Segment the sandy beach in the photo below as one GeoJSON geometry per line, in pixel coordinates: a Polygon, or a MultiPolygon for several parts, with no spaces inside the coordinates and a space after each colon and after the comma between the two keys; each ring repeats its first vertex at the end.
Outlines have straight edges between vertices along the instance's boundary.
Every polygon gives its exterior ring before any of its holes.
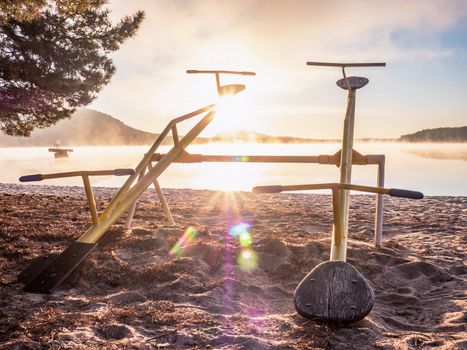
{"type": "MultiPolygon", "coordinates": [[[[27,294],[16,280],[17,275],[37,256],[61,251],[89,227],[90,218],[83,189],[78,187],[27,186],[0,184],[0,349],[218,349],[467,349],[467,269],[465,263],[467,248],[467,197],[427,197],[420,201],[386,198],[383,249],[373,247],[374,198],[366,195],[352,195],[348,260],[364,275],[375,290],[376,302],[372,311],[364,320],[347,327],[335,328],[308,320],[298,315],[293,308],[293,292],[300,280],[317,264],[329,258],[332,207],[329,195],[297,193],[261,195],[245,192],[219,192],[203,190],[164,190],[176,222],[175,226],[168,225],[152,188],[142,196],[135,216],[132,231],[125,230],[123,217],[99,243],[99,248],[51,295],[27,294]],[[252,239],[249,247],[231,232],[234,226],[248,222],[252,239]],[[183,244],[175,245],[186,234],[183,244]],[[249,251],[248,260],[241,252],[249,251]]],[[[95,192],[99,211],[109,202],[116,189],[96,187],[95,192]]]]}

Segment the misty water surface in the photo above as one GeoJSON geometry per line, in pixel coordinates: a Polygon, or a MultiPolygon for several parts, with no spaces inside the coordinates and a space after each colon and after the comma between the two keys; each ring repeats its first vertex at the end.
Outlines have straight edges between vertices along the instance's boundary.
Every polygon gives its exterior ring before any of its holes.
{"type": "MultiPolygon", "coordinates": [[[[359,143],[353,147],[362,154],[386,154],[386,187],[406,188],[421,191],[428,195],[467,195],[467,144],[415,144],[393,143],[359,143]]],[[[303,164],[215,163],[198,163],[196,164],[172,164],[162,175],[159,180],[162,187],[225,190],[240,190],[249,191],[255,185],[316,183],[323,182],[336,182],[338,178],[338,169],[331,165],[303,164]]],[[[150,146],[130,147],[74,147],[74,152],[66,159],[56,159],[44,148],[0,148],[0,181],[4,183],[18,183],[19,176],[27,174],[60,172],[78,170],[91,170],[130,167],[134,169],[150,146]]],[[[216,154],[314,155],[335,153],[341,145],[329,143],[307,144],[239,144],[220,144],[192,145],[188,150],[193,153],[216,154]]],[[[353,183],[371,185],[376,184],[376,165],[353,166],[353,183]]],[[[105,176],[91,178],[93,186],[120,186],[125,178],[105,176]]],[[[33,184],[70,185],[81,185],[81,178],[69,178],[30,183],[33,184]]],[[[169,147],[162,147],[160,151],[166,151],[169,147]]]]}

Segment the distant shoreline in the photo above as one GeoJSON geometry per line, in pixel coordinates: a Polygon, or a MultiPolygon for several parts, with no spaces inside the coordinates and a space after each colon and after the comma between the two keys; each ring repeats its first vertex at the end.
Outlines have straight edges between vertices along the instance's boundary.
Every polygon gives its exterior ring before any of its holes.
{"type": "MultiPolygon", "coordinates": [[[[0,134],[0,147],[50,147],[59,139],[63,146],[75,147],[80,146],[140,146],[153,144],[160,134],[145,131],[134,128],[107,114],[88,109],[81,109],[76,112],[71,119],[64,120],[48,128],[35,130],[30,137],[15,137],[0,134]]],[[[302,136],[269,135],[249,130],[229,130],[210,137],[199,136],[193,144],[204,144],[216,142],[228,143],[247,142],[253,142],[263,144],[302,144],[325,143],[340,143],[341,139],[337,138],[329,139],[324,139],[302,136]]],[[[467,126],[461,127],[446,127],[426,129],[397,137],[362,137],[354,140],[356,142],[381,142],[440,143],[467,143],[467,126]]],[[[172,144],[172,138],[168,135],[162,142],[163,146],[172,144]]]]}
{"type": "MultiPolygon", "coordinates": [[[[302,144],[320,144],[327,143],[331,144],[338,143],[342,143],[341,139],[315,139],[308,141],[300,140],[300,141],[278,142],[264,142],[256,140],[239,140],[233,141],[214,140],[214,141],[204,139],[193,142],[193,145],[220,144],[252,143],[257,144],[281,144],[286,145],[293,144],[297,145],[302,144]]],[[[467,144],[467,141],[407,141],[395,138],[363,138],[361,139],[355,139],[354,143],[390,143],[413,144],[467,144]]],[[[64,144],[63,147],[134,147],[151,146],[153,143],[147,143],[143,144],[64,144]]],[[[28,144],[24,145],[0,145],[0,148],[46,148],[52,145],[41,144],[33,145],[28,144]]],[[[171,144],[163,143],[162,145],[166,146],[171,144]]]]}

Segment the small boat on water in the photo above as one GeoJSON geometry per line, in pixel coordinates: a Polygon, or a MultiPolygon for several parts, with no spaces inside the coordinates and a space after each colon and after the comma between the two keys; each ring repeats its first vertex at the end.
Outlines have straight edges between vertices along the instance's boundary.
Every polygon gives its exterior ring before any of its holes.
{"type": "Polygon", "coordinates": [[[57,140],[54,145],[54,146],[48,149],[49,152],[53,152],[55,158],[68,158],[69,156],[68,152],[73,152],[73,149],[69,148],[63,148],[61,145],[61,144],[60,140],[57,140]]]}

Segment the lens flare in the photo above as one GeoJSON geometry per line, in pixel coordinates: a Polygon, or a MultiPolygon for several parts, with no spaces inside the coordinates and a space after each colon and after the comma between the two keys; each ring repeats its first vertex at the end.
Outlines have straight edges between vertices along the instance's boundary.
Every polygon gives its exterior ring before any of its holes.
{"type": "Polygon", "coordinates": [[[250,224],[242,222],[232,227],[229,232],[231,236],[235,237],[239,236],[243,233],[248,232],[248,230],[251,226],[250,224]]]}
{"type": "Polygon", "coordinates": [[[249,247],[252,243],[252,236],[247,230],[246,232],[242,232],[239,236],[240,245],[244,247],[249,247]]]}
{"type": "Polygon", "coordinates": [[[243,155],[241,156],[237,156],[235,157],[235,161],[240,162],[248,162],[249,160],[249,156],[243,155]]]}
{"type": "Polygon", "coordinates": [[[195,240],[197,234],[196,230],[192,227],[190,226],[180,238],[177,243],[173,246],[169,253],[169,255],[175,255],[178,259],[182,256],[184,248],[195,240]]]}
{"type": "Polygon", "coordinates": [[[258,258],[256,254],[253,250],[249,249],[243,249],[237,258],[237,262],[239,266],[246,270],[251,272],[251,271],[255,270],[257,266],[258,258]]]}

